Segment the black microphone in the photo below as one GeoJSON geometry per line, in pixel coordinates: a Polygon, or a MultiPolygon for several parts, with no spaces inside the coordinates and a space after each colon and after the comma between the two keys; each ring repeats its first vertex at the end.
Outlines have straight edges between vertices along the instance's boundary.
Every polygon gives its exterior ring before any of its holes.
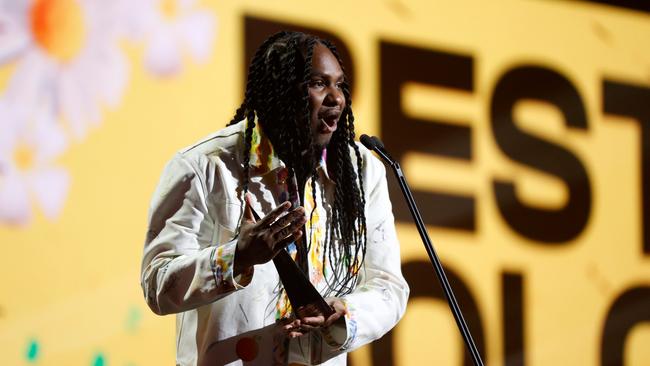
{"type": "Polygon", "coordinates": [[[363,134],[360,138],[360,142],[367,148],[372,151],[376,153],[390,165],[395,167],[396,162],[384,148],[384,146],[380,139],[375,136],[370,136],[363,134]]]}
{"type": "Polygon", "coordinates": [[[376,141],[372,138],[369,136],[365,134],[362,134],[360,138],[360,142],[367,148],[370,150],[375,150],[376,145],[376,141]]]}
{"type": "Polygon", "coordinates": [[[378,148],[383,149],[385,148],[383,143],[377,136],[373,136],[371,137],[375,144],[378,148]]]}

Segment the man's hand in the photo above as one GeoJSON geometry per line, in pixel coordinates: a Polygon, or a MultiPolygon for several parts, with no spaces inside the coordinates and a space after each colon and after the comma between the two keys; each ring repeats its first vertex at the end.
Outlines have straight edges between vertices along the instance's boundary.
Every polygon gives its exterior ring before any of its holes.
{"type": "Polygon", "coordinates": [[[343,316],[344,316],[347,311],[345,306],[339,298],[331,297],[333,298],[325,298],[326,302],[334,309],[334,313],[326,319],[324,315],[314,306],[309,306],[302,307],[296,310],[298,318],[288,323],[284,324],[283,328],[288,336],[292,338],[299,337],[314,329],[318,328],[327,327],[331,325],[343,316]]]}
{"type": "Polygon", "coordinates": [[[298,240],[302,235],[301,227],[306,223],[304,207],[300,207],[290,210],[291,206],[290,201],[285,201],[260,220],[256,222],[252,209],[248,193],[245,199],[244,215],[240,231],[235,256],[235,275],[242,273],[243,270],[256,264],[266,263],[288,244],[298,240]],[[288,211],[287,215],[281,215],[288,211]]]}

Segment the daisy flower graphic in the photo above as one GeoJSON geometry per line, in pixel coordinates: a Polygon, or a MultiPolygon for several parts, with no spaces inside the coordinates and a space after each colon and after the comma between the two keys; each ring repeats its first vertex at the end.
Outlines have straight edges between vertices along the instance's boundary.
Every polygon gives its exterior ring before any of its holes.
{"type": "Polygon", "coordinates": [[[46,108],[54,113],[53,119],[62,118],[75,138],[81,138],[86,135],[88,127],[100,123],[102,106],[115,107],[120,100],[128,78],[127,64],[118,44],[120,32],[119,23],[121,1],[83,0],[16,0],[9,6],[3,7],[10,12],[4,18],[11,17],[11,27],[5,30],[5,39],[27,40],[15,57],[16,66],[9,80],[7,97],[16,100],[15,108],[31,108],[35,100],[51,104],[54,108],[46,108]]]}
{"type": "Polygon", "coordinates": [[[54,160],[68,147],[63,131],[55,121],[51,120],[51,114],[42,109],[38,109],[31,115],[34,119],[27,121],[21,119],[27,115],[22,115],[5,100],[0,100],[0,128],[3,132],[0,136],[0,222],[18,225],[24,225],[30,222],[33,215],[32,209],[33,203],[37,204],[47,218],[53,219],[59,215],[67,195],[69,184],[69,176],[66,170],[54,165],[54,160]]]}
{"type": "Polygon", "coordinates": [[[157,76],[171,76],[181,71],[183,56],[187,56],[198,62],[205,62],[209,57],[213,47],[217,19],[213,13],[201,10],[196,6],[197,0],[142,0],[134,2],[131,6],[131,32],[134,38],[145,43],[145,56],[144,65],[147,70],[157,76]]]}

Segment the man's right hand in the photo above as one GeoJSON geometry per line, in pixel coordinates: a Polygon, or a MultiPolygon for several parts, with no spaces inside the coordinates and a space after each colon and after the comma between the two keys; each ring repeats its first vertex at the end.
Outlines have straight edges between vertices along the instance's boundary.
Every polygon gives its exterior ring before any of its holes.
{"type": "Polygon", "coordinates": [[[302,206],[290,210],[291,206],[290,201],[285,201],[260,220],[256,221],[251,207],[250,196],[246,193],[245,200],[244,215],[241,226],[235,256],[235,275],[241,274],[243,270],[256,264],[266,263],[288,244],[299,240],[302,235],[301,229],[306,221],[305,212],[302,206]],[[282,216],[287,211],[286,215],[282,216]]]}

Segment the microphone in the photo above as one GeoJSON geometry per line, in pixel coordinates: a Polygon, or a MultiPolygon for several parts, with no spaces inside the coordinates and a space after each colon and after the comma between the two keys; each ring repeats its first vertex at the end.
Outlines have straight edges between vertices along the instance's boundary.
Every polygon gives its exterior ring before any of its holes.
{"type": "Polygon", "coordinates": [[[365,134],[362,134],[360,138],[360,142],[367,148],[370,150],[374,151],[376,147],[376,141],[372,138],[369,136],[365,134]]]}
{"type": "Polygon", "coordinates": [[[386,151],[382,142],[378,137],[374,136],[370,136],[363,134],[360,138],[360,142],[367,148],[372,151],[376,152],[380,157],[393,167],[397,166],[399,169],[399,164],[397,164],[390,154],[386,151]]]}
{"type": "Polygon", "coordinates": [[[377,147],[383,150],[385,149],[384,146],[383,142],[376,136],[373,136],[371,137],[377,147]]]}

